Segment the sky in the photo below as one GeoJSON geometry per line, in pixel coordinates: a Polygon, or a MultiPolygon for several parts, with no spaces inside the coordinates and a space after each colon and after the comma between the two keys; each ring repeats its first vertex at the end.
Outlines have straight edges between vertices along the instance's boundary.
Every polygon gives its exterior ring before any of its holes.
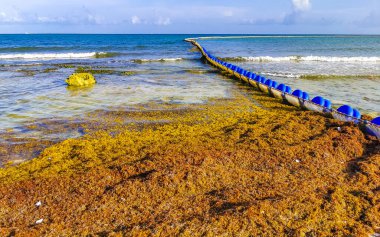
{"type": "Polygon", "coordinates": [[[136,33],[175,33],[216,34],[380,34],[380,0],[194,0],[188,1],[172,0],[37,0],[0,0],[0,33],[136,33]]]}

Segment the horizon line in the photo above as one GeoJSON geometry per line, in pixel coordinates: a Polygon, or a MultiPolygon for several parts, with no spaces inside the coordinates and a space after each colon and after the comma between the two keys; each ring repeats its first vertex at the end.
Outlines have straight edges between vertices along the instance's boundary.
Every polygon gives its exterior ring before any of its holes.
{"type": "Polygon", "coordinates": [[[0,35],[204,35],[208,35],[212,36],[215,35],[220,36],[218,35],[235,36],[290,36],[301,36],[306,35],[311,36],[315,35],[316,36],[369,36],[380,36],[380,34],[375,34],[341,33],[336,34],[326,33],[293,33],[295,34],[289,33],[263,33],[241,34],[219,33],[212,33],[208,34],[204,33],[0,33],[0,35]]]}

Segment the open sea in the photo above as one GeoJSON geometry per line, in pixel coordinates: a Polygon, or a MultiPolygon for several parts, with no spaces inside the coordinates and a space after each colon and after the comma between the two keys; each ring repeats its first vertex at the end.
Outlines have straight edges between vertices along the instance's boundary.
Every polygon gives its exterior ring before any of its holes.
{"type": "MultiPolygon", "coordinates": [[[[127,108],[132,105],[148,103],[178,103],[182,104],[203,103],[212,98],[227,98],[231,96],[230,89],[234,84],[232,80],[227,80],[213,68],[199,60],[201,55],[188,43],[182,40],[196,35],[49,35],[0,35],[0,130],[13,129],[40,119],[59,118],[70,118],[83,115],[96,110],[111,110],[127,108]],[[98,82],[95,86],[82,90],[77,90],[67,87],[64,81],[74,70],[96,70],[95,76],[98,82]]],[[[294,89],[298,88],[308,92],[312,96],[321,95],[331,100],[335,106],[348,104],[359,109],[362,113],[376,116],[380,116],[380,36],[304,35],[258,35],[244,38],[202,38],[199,42],[212,54],[245,68],[289,85],[294,89]]]]}

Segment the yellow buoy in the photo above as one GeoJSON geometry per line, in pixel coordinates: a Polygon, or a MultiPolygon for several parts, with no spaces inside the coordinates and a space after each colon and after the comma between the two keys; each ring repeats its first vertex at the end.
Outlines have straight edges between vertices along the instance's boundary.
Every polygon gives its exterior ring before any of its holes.
{"type": "Polygon", "coordinates": [[[79,87],[92,85],[96,83],[96,81],[94,77],[91,73],[74,73],[68,77],[65,81],[69,86],[74,86],[79,87]]]}

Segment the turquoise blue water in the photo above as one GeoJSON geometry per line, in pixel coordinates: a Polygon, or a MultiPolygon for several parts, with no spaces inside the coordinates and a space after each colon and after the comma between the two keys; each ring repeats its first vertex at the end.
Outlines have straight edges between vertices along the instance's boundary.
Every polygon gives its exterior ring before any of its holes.
{"type": "MultiPolygon", "coordinates": [[[[40,118],[60,118],[80,116],[92,111],[100,109],[110,110],[127,108],[132,105],[152,102],[159,103],[177,103],[188,104],[205,102],[211,98],[227,98],[231,96],[230,91],[234,84],[207,65],[201,62],[199,52],[194,52],[191,45],[183,41],[184,38],[197,37],[196,35],[52,35],[0,35],[0,130],[18,127],[40,118]],[[95,74],[98,84],[86,90],[69,90],[63,81],[79,66],[110,70],[109,73],[95,74]],[[124,71],[133,72],[133,75],[123,75],[124,71]]],[[[322,95],[330,99],[337,106],[346,103],[374,116],[380,115],[380,36],[255,36],[248,38],[205,38],[199,42],[213,54],[247,69],[260,73],[267,77],[307,91],[312,95],[322,95]],[[316,75],[323,78],[315,80],[316,75]]]]}

